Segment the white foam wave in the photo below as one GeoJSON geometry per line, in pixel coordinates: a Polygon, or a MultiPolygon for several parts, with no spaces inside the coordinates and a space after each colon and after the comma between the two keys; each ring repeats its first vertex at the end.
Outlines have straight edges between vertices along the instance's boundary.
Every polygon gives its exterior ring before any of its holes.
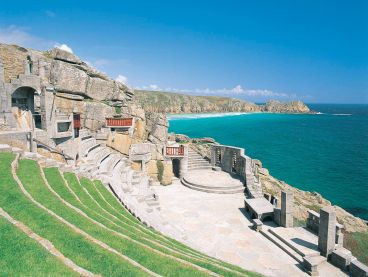
{"type": "Polygon", "coordinates": [[[346,114],[342,113],[340,114],[333,114],[331,115],[340,116],[350,116],[353,114],[346,114]]]}
{"type": "Polygon", "coordinates": [[[248,114],[250,113],[234,112],[230,112],[228,113],[208,113],[190,114],[181,114],[169,115],[166,117],[170,120],[191,119],[207,118],[218,117],[237,116],[242,115],[248,114]]]}

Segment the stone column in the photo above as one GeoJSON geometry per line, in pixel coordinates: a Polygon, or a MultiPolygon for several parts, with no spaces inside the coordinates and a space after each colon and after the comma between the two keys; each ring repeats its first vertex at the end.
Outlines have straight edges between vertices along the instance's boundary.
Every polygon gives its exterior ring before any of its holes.
{"type": "Polygon", "coordinates": [[[334,208],[330,206],[331,207],[326,207],[320,210],[319,235],[318,233],[318,247],[321,252],[321,255],[327,257],[331,254],[335,247],[336,225],[336,214],[334,208]]]}
{"type": "Polygon", "coordinates": [[[281,226],[288,228],[294,227],[293,226],[293,193],[289,191],[285,192],[286,191],[282,191],[281,200],[281,226]]]}
{"type": "Polygon", "coordinates": [[[211,149],[211,165],[213,168],[216,164],[216,149],[218,149],[214,146],[212,146],[211,149]]]}

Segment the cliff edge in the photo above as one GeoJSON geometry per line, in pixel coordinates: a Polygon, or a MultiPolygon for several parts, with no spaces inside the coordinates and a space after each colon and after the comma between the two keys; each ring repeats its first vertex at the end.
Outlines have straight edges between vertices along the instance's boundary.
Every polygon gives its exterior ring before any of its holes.
{"type": "Polygon", "coordinates": [[[312,113],[309,107],[300,101],[281,102],[276,100],[269,100],[266,104],[258,105],[254,103],[234,98],[214,96],[198,96],[174,93],[170,92],[153,91],[135,90],[134,98],[133,99],[143,107],[147,111],[153,112],[177,114],[186,113],[226,112],[259,112],[282,113],[312,113]]]}

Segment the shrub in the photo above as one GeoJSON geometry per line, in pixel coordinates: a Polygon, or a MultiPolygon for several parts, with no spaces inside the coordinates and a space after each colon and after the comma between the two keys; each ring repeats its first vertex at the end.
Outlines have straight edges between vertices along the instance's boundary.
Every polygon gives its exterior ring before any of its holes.
{"type": "Polygon", "coordinates": [[[117,114],[121,114],[121,107],[117,106],[115,108],[115,113],[117,114]]]}

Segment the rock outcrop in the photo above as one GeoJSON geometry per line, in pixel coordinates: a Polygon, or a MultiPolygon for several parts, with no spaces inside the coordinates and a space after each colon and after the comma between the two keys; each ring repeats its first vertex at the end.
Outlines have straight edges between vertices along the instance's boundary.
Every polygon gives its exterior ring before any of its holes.
{"type": "MultiPolygon", "coordinates": [[[[25,73],[25,62],[29,63],[29,73],[40,77],[41,82],[40,87],[44,89],[52,90],[54,94],[54,103],[59,111],[66,114],[75,113],[80,113],[82,126],[93,131],[99,130],[105,123],[105,118],[117,115],[128,117],[132,116],[136,118],[136,123],[134,135],[134,141],[139,142],[147,140],[160,144],[166,143],[167,128],[168,124],[164,115],[150,115],[146,118],[146,111],[138,104],[131,101],[134,94],[133,90],[125,85],[110,78],[104,74],[91,67],[74,54],[55,48],[45,52],[28,49],[14,45],[0,44],[0,61],[3,65],[4,71],[4,81],[10,83],[15,80],[21,75],[25,73]]],[[[45,91],[39,91],[39,93],[45,93],[45,91]]]]}
{"type": "Polygon", "coordinates": [[[312,112],[307,105],[306,105],[301,101],[294,101],[286,102],[286,103],[275,100],[269,100],[265,105],[261,105],[260,107],[263,112],[278,113],[310,113],[312,112]]]}
{"type": "Polygon", "coordinates": [[[176,114],[185,113],[220,112],[260,112],[261,110],[259,106],[253,103],[231,98],[210,96],[196,96],[172,93],[168,92],[144,91],[135,91],[135,95],[134,98],[146,111],[162,113],[172,113],[176,114]]]}
{"type": "Polygon", "coordinates": [[[311,113],[311,111],[303,102],[299,101],[281,102],[274,100],[269,101],[264,105],[260,105],[242,100],[233,98],[212,96],[197,96],[173,93],[169,92],[145,91],[135,91],[134,100],[142,106],[146,111],[164,113],[180,114],[181,113],[195,113],[230,112],[261,112],[284,113],[311,113]]]}

